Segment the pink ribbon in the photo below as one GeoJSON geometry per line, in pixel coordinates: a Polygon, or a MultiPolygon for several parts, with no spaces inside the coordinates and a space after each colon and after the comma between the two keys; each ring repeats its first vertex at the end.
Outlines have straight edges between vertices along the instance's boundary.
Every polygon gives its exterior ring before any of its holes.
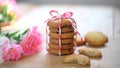
{"type": "Polygon", "coordinates": [[[73,14],[72,12],[66,12],[62,14],[61,15],[58,11],[54,10],[52,10],[51,9],[50,14],[52,17],[52,18],[46,20],[45,22],[49,23],[49,21],[54,20],[60,18],[71,18],[73,14]]]}
{"type": "MultiPolygon", "coordinates": [[[[49,21],[57,19],[59,19],[58,28],[59,26],[59,37],[58,35],[59,41],[59,54],[60,56],[62,51],[61,44],[61,20],[62,18],[66,18],[70,21],[72,26],[74,27],[76,34],[80,35],[81,34],[77,31],[76,22],[70,19],[72,17],[73,13],[71,12],[66,12],[62,14],[61,15],[58,11],[54,10],[52,10],[51,9],[50,14],[52,17],[52,18],[46,20],[45,23],[46,21],[48,25],[49,21]]],[[[46,26],[46,35],[47,33],[46,42],[48,45],[48,28],[46,26]]],[[[76,41],[75,39],[74,44],[75,48],[74,48],[75,50],[77,43],[76,45],[76,41]]],[[[77,37],[77,36],[76,35],[76,37],[77,37]]],[[[48,47],[47,48],[48,50],[48,47]]]]}
{"type": "Polygon", "coordinates": [[[71,18],[73,14],[72,12],[66,12],[62,14],[64,15],[61,15],[58,11],[52,10],[51,9],[50,14],[52,17],[53,18],[60,18],[58,17],[65,18],[71,18]],[[54,14],[53,15],[53,13],[54,13],[54,14]],[[55,14],[57,15],[54,15],[55,14]]]}

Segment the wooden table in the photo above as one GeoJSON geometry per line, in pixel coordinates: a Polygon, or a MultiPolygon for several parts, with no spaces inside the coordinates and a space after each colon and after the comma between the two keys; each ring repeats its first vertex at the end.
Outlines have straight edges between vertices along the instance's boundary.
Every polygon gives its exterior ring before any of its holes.
{"type": "MultiPolygon", "coordinates": [[[[49,54],[48,52],[44,50],[40,53],[35,54],[31,56],[23,57],[21,58],[17,61],[3,62],[5,63],[0,64],[0,68],[119,68],[120,66],[120,59],[119,61],[120,53],[119,55],[120,51],[119,49],[120,47],[120,42],[119,42],[120,40],[114,39],[109,39],[109,41],[106,45],[106,46],[102,48],[98,48],[101,50],[103,56],[102,59],[91,59],[91,66],[82,66],[78,64],[63,64],[61,61],[64,56],[58,56],[49,54]]],[[[79,46],[78,48],[80,48],[79,46]]]]}
{"type": "MultiPolygon", "coordinates": [[[[111,7],[113,12],[114,10],[115,12],[111,15],[115,15],[116,18],[114,20],[116,21],[113,21],[113,16],[112,18],[110,17],[108,16],[109,19],[108,20],[105,16],[104,18],[106,19],[100,18],[104,21],[98,21],[100,25],[100,22],[105,23],[105,22],[109,22],[112,24],[115,24],[111,26],[107,26],[107,23],[106,26],[109,28],[103,29],[96,28],[100,31],[104,31],[103,32],[108,35],[109,39],[109,42],[104,46],[106,47],[98,48],[102,53],[103,57],[100,59],[91,59],[91,65],[89,66],[82,66],[78,64],[63,64],[61,61],[64,56],[60,56],[52,55],[47,52],[45,48],[44,48],[42,52],[37,53],[31,56],[23,56],[17,61],[15,61],[5,62],[0,61],[1,62],[0,67],[1,68],[119,68],[120,66],[120,59],[119,61],[120,55],[120,37],[119,30],[120,30],[118,25],[120,25],[119,22],[120,22],[119,18],[120,18],[119,14],[120,12],[118,9],[119,8],[115,8],[111,7]],[[112,20],[112,23],[111,23],[111,18],[112,20]],[[112,29],[114,30],[111,30],[112,29]]],[[[23,19],[18,22],[18,23],[14,25],[15,26],[10,28],[13,29],[20,27],[19,29],[23,29],[25,28],[33,25],[33,24],[41,26],[39,28],[41,33],[43,34],[43,38],[44,42],[43,43],[43,47],[47,46],[46,45],[45,40],[46,35],[45,34],[45,24],[39,24],[44,22],[45,18],[39,18],[39,15],[37,15],[37,12],[35,14],[34,11],[31,11],[31,12],[25,15],[25,17],[21,18],[23,19]],[[33,14],[33,16],[29,17],[31,16],[28,14],[33,14]],[[29,26],[23,24],[27,24],[26,23],[28,24],[29,22],[29,26]],[[37,23],[30,23],[31,22],[35,22],[37,23]],[[32,17],[34,19],[31,21],[32,17]],[[24,27],[21,26],[23,26],[24,25],[24,27]],[[35,17],[37,18],[34,18],[35,17]],[[28,19],[29,18],[31,19],[28,19]],[[44,30],[41,30],[42,29],[44,30]]],[[[84,29],[82,35],[83,35],[87,32],[91,30],[88,30],[84,32],[84,29]]],[[[99,6],[97,9],[96,7],[96,10],[99,10],[99,8],[102,9],[99,6]]],[[[81,29],[78,25],[78,29],[81,30],[81,29]]],[[[39,11],[39,9],[35,9],[36,12],[36,10],[39,11]]],[[[81,47],[77,47],[77,49],[81,48],[81,47]]],[[[85,25],[83,24],[77,24],[80,25],[85,25]]],[[[85,46],[87,45],[83,46],[82,47],[87,47],[85,46]]],[[[68,9],[72,7],[70,5],[70,7],[68,9]]],[[[45,6],[46,7],[41,7],[43,8],[47,7],[45,6]]],[[[106,10],[104,7],[103,9],[106,10]]],[[[88,8],[86,9],[91,9],[89,8],[88,8]]],[[[95,19],[91,18],[92,19],[94,20],[95,19]]],[[[73,6],[72,8],[74,8],[73,6]]],[[[78,19],[77,21],[79,21],[78,19]]],[[[93,26],[95,26],[94,24],[93,26]]],[[[93,29],[92,27],[91,29],[93,29]]],[[[76,51],[77,53],[77,50],[76,51]]],[[[109,23],[108,24],[109,25],[109,23]]]]}

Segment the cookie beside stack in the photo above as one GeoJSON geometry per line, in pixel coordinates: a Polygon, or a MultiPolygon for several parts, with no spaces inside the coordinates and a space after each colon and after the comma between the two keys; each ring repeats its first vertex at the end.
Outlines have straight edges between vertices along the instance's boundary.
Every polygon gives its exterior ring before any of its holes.
{"type": "MultiPolygon", "coordinates": [[[[73,46],[74,48],[74,39],[75,41],[74,37],[76,34],[74,31],[74,30],[73,26],[72,26],[70,21],[68,19],[64,18],[62,19],[61,20],[61,48],[60,50],[59,43],[59,29],[58,24],[60,20],[59,19],[53,20],[51,20],[48,24],[50,33],[49,31],[49,45],[48,43],[49,47],[49,50],[48,48],[49,53],[59,55],[59,53],[60,51],[62,56],[63,55],[72,54],[74,51],[73,46]]],[[[71,17],[70,19],[73,21],[74,21],[71,17]]]]}

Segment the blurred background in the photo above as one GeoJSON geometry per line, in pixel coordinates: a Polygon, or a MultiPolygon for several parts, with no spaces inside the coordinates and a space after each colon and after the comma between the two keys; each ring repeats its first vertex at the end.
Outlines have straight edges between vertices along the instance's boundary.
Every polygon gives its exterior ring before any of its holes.
{"type": "Polygon", "coordinates": [[[8,26],[2,29],[9,31],[9,30],[24,29],[30,27],[34,25],[39,26],[40,31],[44,36],[45,34],[46,23],[43,22],[49,18],[51,18],[50,13],[49,15],[50,10],[56,10],[60,12],[61,14],[67,11],[69,11],[73,12],[73,17],[77,23],[78,30],[81,34],[83,36],[88,32],[93,30],[100,31],[104,33],[109,37],[111,38],[112,37],[120,38],[120,20],[119,21],[120,15],[120,0],[16,0],[19,7],[22,12],[22,17],[18,20],[17,20],[15,24],[8,26]],[[42,29],[44,30],[41,30],[42,29]]]}
{"type": "Polygon", "coordinates": [[[30,3],[32,3],[41,4],[39,5],[48,4],[46,5],[51,4],[57,4],[55,5],[62,4],[62,5],[64,4],[67,5],[65,4],[70,4],[74,5],[72,4],[77,5],[95,5],[93,6],[98,5],[103,5],[116,6],[120,6],[119,2],[120,4],[120,0],[16,0],[19,2],[30,3]]]}
{"type": "MultiPolygon", "coordinates": [[[[46,36],[47,38],[46,31],[46,25],[45,21],[50,18],[52,17],[49,12],[52,10],[55,10],[62,14],[67,11],[73,12],[73,14],[72,18],[74,18],[77,24],[77,28],[79,32],[83,37],[85,36],[87,32],[92,31],[100,31],[107,35],[110,40],[106,47],[108,48],[101,48],[101,50],[104,56],[102,59],[103,60],[93,60],[92,65],[93,66],[89,68],[119,68],[120,66],[120,61],[118,60],[120,57],[119,53],[120,53],[119,47],[120,43],[120,0],[0,0],[0,35],[1,33],[2,35],[1,30],[4,32],[9,32],[19,30],[24,30],[27,28],[34,26],[38,26],[39,29],[38,29],[42,35],[43,39],[43,47],[46,47],[46,36]],[[10,2],[5,3],[4,1],[9,1],[10,2]],[[3,6],[3,1],[4,3],[4,5],[3,6]],[[6,6],[7,3],[7,8],[6,6]]],[[[2,68],[19,68],[28,67],[28,68],[32,67],[37,68],[41,66],[44,68],[53,64],[54,66],[54,63],[59,66],[61,67],[61,62],[59,65],[59,59],[56,63],[56,60],[59,58],[52,56],[46,55],[46,53],[42,52],[43,54],[37,55],[39,54],[34,55],[31,57],[23,59],[17,62],[4,63],[0,65],[2,68]],[[44,61],[44,58],[48,60],[44,61]],[[53,62],[50,61],[52,60],[53,62]]],[[[4,37],[0,36],[0,44],[3,44],[6,40],[4,37]]],[[[0,64],[2,60],[1,59],[1,54],[0,57],[0,64]]],[[[73,68],[74,66],[69,65],[73,68]]]]}

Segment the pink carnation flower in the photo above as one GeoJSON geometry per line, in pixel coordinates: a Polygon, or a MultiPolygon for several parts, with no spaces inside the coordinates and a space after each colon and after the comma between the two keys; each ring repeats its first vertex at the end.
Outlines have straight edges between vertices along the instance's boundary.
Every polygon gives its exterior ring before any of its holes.
{"type": "Polygon", "coordinates": [[[5,42],[2,46],[2,59],[5,61],[14,61],[19,59],[21,55],[22,49],[20,45],[13,43],[15,44],[10,44],[7,42],[5,42]]]}
{"type": "Polygon", "coordinates": [[[26,36],[24,37],[20,43],[21,46],[23,50],[23,54],[26,55],[31,55],[37,52],[42,50],[42,44],[41,46],[42,42],[42,37],[40,33],[40,32],[37,31],[37,27],[33,27],[31,30],[30,28],[26,36]]]}

